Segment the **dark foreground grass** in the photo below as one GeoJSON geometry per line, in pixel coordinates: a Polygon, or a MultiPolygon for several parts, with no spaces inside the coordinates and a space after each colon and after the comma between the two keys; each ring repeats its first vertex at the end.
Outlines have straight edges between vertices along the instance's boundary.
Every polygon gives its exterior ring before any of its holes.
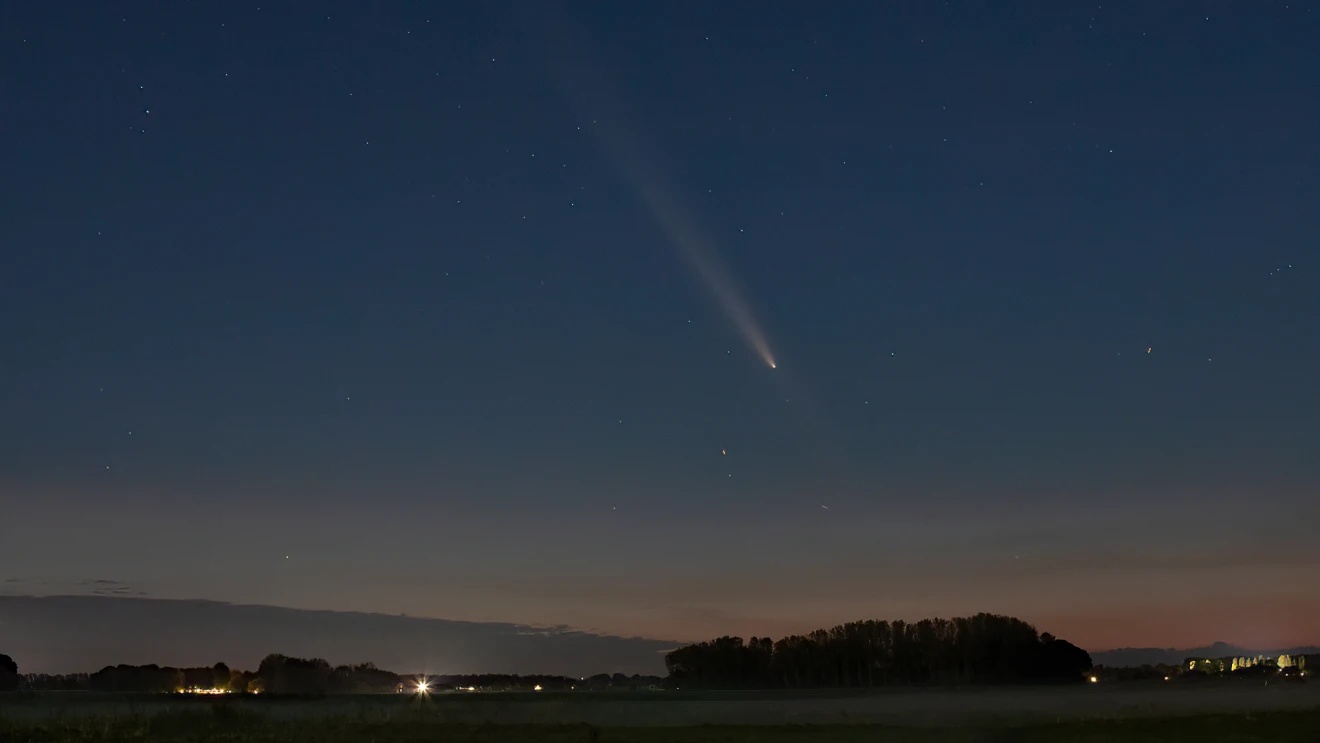
{"type": "Polygon", "coordinates": [[[1038,743],[1061,741],[1088,743],[1106,741],[1179,743],[1320,742],[1320,710],[1299,712],[1275,712],[1247,715],[1212,715],[1172,718],[1077,721],[1047,725],[937,728],[864,725],[643,727],[601,728],[584,725],[460,725],[422,720],[363,721],[350,718],[282,721],[252,714],[218,714],[207,712],[181,712],[138,717],[111,717],[32,721],[0,720],[0,743],[419,743],[426,740],[453,743],[871,743],[1038,743]]]}

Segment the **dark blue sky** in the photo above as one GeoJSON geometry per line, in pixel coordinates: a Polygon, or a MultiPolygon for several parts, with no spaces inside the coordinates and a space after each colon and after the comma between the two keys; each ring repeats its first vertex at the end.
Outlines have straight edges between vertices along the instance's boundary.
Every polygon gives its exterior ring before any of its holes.
{"type": "Polygon", "coordinates": [[[0,126],[5,195],[0,202],[0,556],[7,594],[81,592],[83,580],[113,580],[151,595],[576,627],[668,639],[796,631],[869,616],[908,618],[989,610],[1015,614],[1085,645],[1313,642],[1320,555],[1313,534],[1320,474],[1319,140],[1320,16],[1315,3],[870,3],[812,9],[799,3],[565,4],[256,3],[17,3],[0,10],[0,126]],[[729,305],[744,306],[777,361],[770,370],[729,305]],[[1221,592],[1252,599],[1252,607],[1225,607],[1221,592]],[[721,276],[705,282],[693,255],[721,276]]]}

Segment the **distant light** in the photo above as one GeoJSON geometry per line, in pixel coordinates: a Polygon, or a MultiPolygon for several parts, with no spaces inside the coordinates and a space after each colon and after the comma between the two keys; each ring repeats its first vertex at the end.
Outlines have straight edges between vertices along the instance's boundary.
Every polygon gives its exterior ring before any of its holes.
{"type": "Polygon", "coordinates": [[[1090,676],[1089,680],[1090,680],[1091,683],[1097,683],[1099,679],[1095,676],[1090,676]]]}
{"type": "Polygon", "coordinates": [[[1165,681],[1169,681],[1170,679],[1170,677],[1166,676],[1164,678],[1165,681]]]}
{"type": "Polygon", "coordinates": [[[535,684],[533,691],[539,692],[542,691],[542,686],[538,684],[536,686],[535,684]]]}
{"type": "Polygon", "coordinates": [[[416,692],[419,694],[427,694],[429,691],[429,682],[424,680],[417,683],[416,688],[416,692]]]}

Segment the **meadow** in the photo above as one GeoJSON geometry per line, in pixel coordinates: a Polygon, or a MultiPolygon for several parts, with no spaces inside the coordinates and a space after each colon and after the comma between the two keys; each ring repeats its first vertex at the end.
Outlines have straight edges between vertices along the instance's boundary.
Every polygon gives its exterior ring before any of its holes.
{"type": "Polygon", "coordinates": [[[0,742],[127,741],[226,741],[230,743],[325,741],[531,741],[642,742],[837,741],[1320,741],[1320,685],[1248,686],[1237,684],[1176,688],[1133,684],[1108,687],[887,690],[862,694],[703,693],[443,694],[428,696],[359,696],[312,699],[239,698],[209,699],[104,695],[80,692],[48,693],[0,698],[0,742]]]}

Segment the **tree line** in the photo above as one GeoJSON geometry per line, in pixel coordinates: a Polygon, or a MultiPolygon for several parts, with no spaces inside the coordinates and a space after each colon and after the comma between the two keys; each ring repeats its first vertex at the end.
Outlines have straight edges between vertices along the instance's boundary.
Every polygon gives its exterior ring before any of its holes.
{"type": "Polygon", "coordinates": [[[221,663],[210,666],[177,668],[152,664],[136,666],[123,664],[105,667],[95,673],[58,675],[42,674],[19,675],[17,664],[8,656],[0,654],[0,692],[22,688],[33,690],[79,690],[130,693],[170,693],[197,689],[239,693],[315,696],[339,694],[392,693],[401,689],[408,691],[423,679],[430,690],[532,691],[538,688],[545,691],[628,689],[646,688],[664,683],[660,677],[602,673],[585,679],[546,675],[477,674],[467,675],[402,675],[378,668],[372,663],[333,666],[323,659],[307,659],[272,654],[265,657],[255,671],[239,671],[221,663]]]}
{"type": "Polygon", "coordinates": [[[984,613],[951,619],[927,619],[916,622],[866,620],[779,639],[726,637],[679,648],[665,655],[670,684],[679,688],[742,689],[866,687],[897,685],[1081,682],[1093,664],[1088,653],[1072,644],[1036,630],[1032,625],[1012,617],[984,613]]]}
{"type": "Polygon", "coordinates": [[[189,688],[228,688],[232,678],[232,672],[224,663],[218,663],[211,667],[179,668],[158,666],[154,664],[139,666],[121,664],[104,668],[87,676],[86,688],[95,691],[118,691],[171,692],[189,688]]]}
{"type": "Polygon", "coordinates": [[[256,671],[231,670],[222,662],[210,667],[184,668],[120,665],[103,668],[87,677],[86,688],[93,691],[160,693],[195,690],[210,690],[234,693],[260,693],[310,695],[395,692],[402,678],[394,673],[380,669],[370,663],[334,666],[322,659],[304,659],[272,654],[264,658],[256,671]]]}
{"type": "MultiPolygon", "coordinates": [[[[239,671],[219,662],[213,666],[179,668],[152,664],[138,666],[123,664],[105,667],[91,674],[34,674],[18,677],[15,667],[13,688],[21,687],[32,690],[75,690],[142,693],[166,693],[199,690],[239,693],[268,693],[309,695],[395,692],[402,679],[398,674],[376,668],[372,663],[332,666],[322,659],[300,659],[276,654],[265,657],[256,671],[239,671]]],[[[0,670],[0,690],[5,690],[3,674],[0,670]]]]}

